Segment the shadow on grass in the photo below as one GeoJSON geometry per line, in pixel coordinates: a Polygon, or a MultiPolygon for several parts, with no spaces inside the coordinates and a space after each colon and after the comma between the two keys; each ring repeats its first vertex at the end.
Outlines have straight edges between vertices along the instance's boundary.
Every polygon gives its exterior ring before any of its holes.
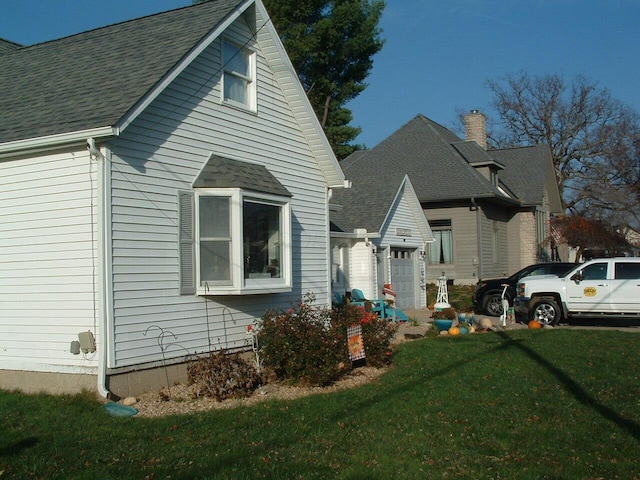
{"type": "Polygon", "coordinates": [[[5,456],[15,455],[25,450],[35,446],[39,443],[39,439],[35,437],[29,437],[24,439],[2,448],[0,448],[0,457],[5,456]]]}
{"type": "Polygon", "coordinates": [[[574,397],[577,401],[594,410],[604,418],[610,421],[629,432],[635,439],[640,440],[640,425],[633,421],[622,417],[614,411],[599,402],[592,396],[580,385],[559,368],[521,342],[513,339],[506,333],[501,331],[496,333],[502,338],[509,343],[509,346],[514,346],[522,351],[522,352],[541,366],[545,368],[561,382],[574,397]]]}

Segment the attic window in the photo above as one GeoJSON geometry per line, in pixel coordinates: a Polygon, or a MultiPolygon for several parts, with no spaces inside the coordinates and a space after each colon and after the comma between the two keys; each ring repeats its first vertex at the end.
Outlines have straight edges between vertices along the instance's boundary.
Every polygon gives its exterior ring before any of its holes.
{"type": "Polygon", "coordinates": [[[255,53],[249,49],[240,47],[225,40],[222,43],[223,73],[223,87],[222,92],[223,98],[223,102],[255,110],[255,98],[256,94],[255,89],[255,53]]]}

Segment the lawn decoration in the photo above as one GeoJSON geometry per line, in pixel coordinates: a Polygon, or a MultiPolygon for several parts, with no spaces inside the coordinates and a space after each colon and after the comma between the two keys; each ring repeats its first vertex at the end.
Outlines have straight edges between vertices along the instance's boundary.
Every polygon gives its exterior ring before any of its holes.
{"type": "Polygon", "coordinates": [[[456,326],[452,327],[448,330],[449,335],[455,336],[460,335],[460,328],[456,326]]]}
{"type": "Polygon", "coordinates": [[[354,362],[365,359],[366,356],[364,346],[362,335],[362,326],[359,324],[355,325],[351,325],[348,329],[347,333],[348,339],[348,348],[350,360],[354,362]]]}
{"type": "Polygon", "coordinates": [[[444,273],[438,279],[438,289],[436,301],[434,305],[434,310],[440,310],[452,307],[451,306],[448,301],[447,282],[447,278],[444,273]]]}
{"type": "Polygon", "coordinates": [[[531,329],[537,329],[542,328],[542,324],[536,320],[532,320],[528,322],[528,328],[531,329]]]}

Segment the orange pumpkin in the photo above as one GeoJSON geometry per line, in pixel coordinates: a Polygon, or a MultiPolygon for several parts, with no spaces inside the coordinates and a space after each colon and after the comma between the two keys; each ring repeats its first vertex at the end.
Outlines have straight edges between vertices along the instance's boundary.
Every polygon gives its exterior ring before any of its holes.
{"type": "Polygon", "coordinates": [[[532,320],[528,322],[528,328],[531,329],[538,329],[542,327],[542,324],[536,320],[532,320]]]}
{"type": "Polygon", "coordinates": [[[460,335],[460,329],[457,327],[451,327],[448,331],[450,335],[457,336],[455,335],[460,335]]]}

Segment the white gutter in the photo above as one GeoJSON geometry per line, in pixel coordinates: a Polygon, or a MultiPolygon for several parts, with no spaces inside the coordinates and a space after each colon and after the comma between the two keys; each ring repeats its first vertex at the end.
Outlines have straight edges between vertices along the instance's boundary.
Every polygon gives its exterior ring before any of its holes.
{"type": "Polygon", "coordinates": [[[46,136],[8,142],[0,144],[0,159],[26,151],[34,152],[48,150],[56,146],[85,142],[89,138],[94,138],[96,139],[117,136],[119,133],[118,129],[110,126],[46,136]]]}
{"type": "Polygon", "coordinates": [[[355,233],[343,232],[330,232],[330,236],[334,238],[342,238],[359,239],[363,239],[368,242],[371,239],[376,239],[381,237],[380,233],[376,232],[367,232],[366,229],[356,229],[355,233]],[[362,230],[364,231],[357,231],[362,230]]]}

